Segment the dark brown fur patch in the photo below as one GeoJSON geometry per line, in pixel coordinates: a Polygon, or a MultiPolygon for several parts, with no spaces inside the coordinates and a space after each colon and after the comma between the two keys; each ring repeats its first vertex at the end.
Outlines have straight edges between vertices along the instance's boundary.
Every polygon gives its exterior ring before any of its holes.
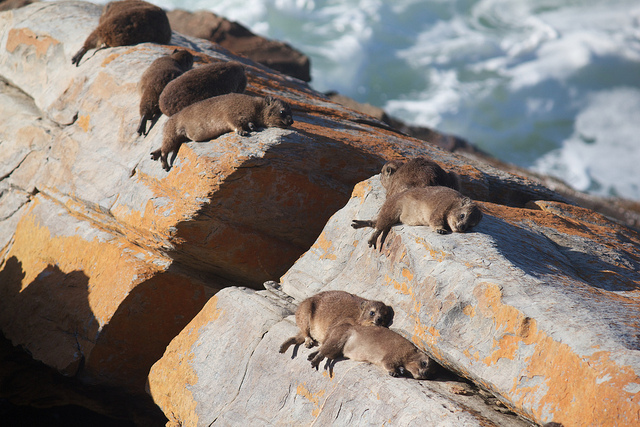
{"type": "Polygon", "coordinates": [[[429,159],[422,157],[418,157],[409,160],[405,162],[395,161],[388,162],[382,167],[380,181],[387,191],[387,198],[411,188],[433,186],[444,186],[459,190],[459,179],[455,173],[445,171],[435,162],[429,159]]]}
{"type": "Polygon", "coordinates": [[[141,94],[140,106],[139,109],[141,120],[137,133],[147,135],[146,122],[151,121],[151,128],[161,114],[159,103],[160,94],[168,83],[190,69],[193,63],[193,56],[190,52],[183,50],[175,49],[172,54],[156,59],[151,64],[143,74],[140,81],[138,88],[141,94]]]}
{"type": "Polygon", "coordinates": [[[240,63],[235,61],[221,62],[202,65],[186,72],[182,75],[169,83],[161,93],[159,103],[162,113],[170,117],[188,106],[209,98],[230,93],[243,93],[247,83],[244,66],[240,63]]]}
{"type": "Polygon", "coordinates": [[[168,44],[171,38],[171,28],[165,12],[160,8],[152,4],[139,0],[125,0],[106,5],[98,25],[87,38],[82,47],[72,58],[72,64],[78,66],[83,56],[89,49],[105,47],[127,46],[147,42],[163,44],[168,44]]]}

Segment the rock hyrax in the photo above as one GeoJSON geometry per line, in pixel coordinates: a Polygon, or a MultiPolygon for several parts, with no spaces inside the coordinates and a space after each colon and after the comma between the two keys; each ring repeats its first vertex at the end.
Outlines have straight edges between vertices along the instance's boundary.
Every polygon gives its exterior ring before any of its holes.
{"type": "Polygon", "coordinates": [[[171,28],[165,12],[161,8],[149,3],[139,0],[126,0],[113,2],[105,6],[98,25],[86,39],[82,48],[72,57],[72,64],[79,65],[81,59],[88,50],[94,48],[124,46],[133,45],[145,42],[152,42],[162,44],[168,44],[171,38],[171,28]]]}
{"type": "Polygon", "coordinates": [[[405,162],[393,161],[388,162],[382,167],[380,179],[382,184],[387,190],[386,198],[388,198],[407,189],[416,187],[439,186],[444,186],[459,190],[459,177],[454,173],[444,171],[438,164],[433,161],[423,157],[418,157],[405,162]]]}
{"type": "Polygon", "coordinates": [[[293,124],[292,113],[290,107],[287,103],[270,96],[265,98],[251,96],[243,94],[233,93],[206,99],[185,108],[170,118],[165,124],[162,144],[161,148],[152,152],[151,156],[153,160],[161,159],[162,166],[166,171],[170,169],[167,159],[169,153],[173,152],[171,164],[175,158],[181,144],[187,141],[208,141],[228,132],[234,131],[241,136],[248,136],[249,132],[259,128],[273,127],[286,128],[293,124]]]}
{"type": "Polygon", "coordinates": [[[358,324],[369,325],[388,326],[393,320],[393,309],[379,301],[368,300],[344,291],[324,291],[304,300],[299,306],[296,312],[296,322],[300,331],[297,335],[286,340],[281,346],[279,352],[283,353],[293,344],[298,345],[304,343],[307,348],[311,348],[319,342],[324,342],[328,331],[334,325],[346,321],[358,324]]]}
{"type": "Polygon", "coordinates": [[[159,106],[159,98],[162,91],[168,83],[191,68],[194,59],[192,54],[185,50],[175,49],[171,55],[161,57],[152,62],[142,76],[138,86],[141,97],[139,110],[141,118],[137,133],[147,135],[146,122],[151,120],[151,128],[161,114],[159,106]]]}
{"type": "Polygon", "coordinates": [[[312,367],[317,368],[319,364],[325,357],[332,360],[342,357],[374,364],[385,370],[393,377],[406,376],[418,379],[428,379],[432,374],[436,365],[426,354],[422,352],[411,342],[396,332],[387,328],[377,326],[342,323],[331,328],[328,332],[327,337],[318,350],[310,354],[308,358],[311,362],[312,367]]]}
{"type": "Polygon", "coordinates": [[[374,227],[375,229],[367,244],[376,248],[377,237],[383,232],[382,244],[387,233],[394,224],[401,223],[412,226],[427,225],[440,234],[445,234],[449,232],[464,232],[468,229],[477,225],[482,218],[482,213],[478,206],[469,198],[455,190],[447,187],[437,186],[433,187],[415,188],[404,191],[385,200],[376,219],[372,220],[353,220],[352,228],[374,227]]]}
{"type": "Polygon", "coordinates": [[[244,66],[240,63],[235,61],[221,62],[202,65],[186,72],[182,75],[169,83],[161,93],[159,103],[162,113],[168,116],[172,116],[188,106],[205,99],[229,93],[243,93],[247,83],[244,66]]]}

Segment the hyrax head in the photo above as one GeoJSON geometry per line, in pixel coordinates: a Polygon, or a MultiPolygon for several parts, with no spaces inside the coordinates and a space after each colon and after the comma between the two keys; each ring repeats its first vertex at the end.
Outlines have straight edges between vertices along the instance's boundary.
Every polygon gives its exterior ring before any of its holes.
{"type": "Polygon", "coordinates": [[[461,202],[460,206],[450,211],[448,215],[447,220],[452,232],[463,232],[477,225],[481,220],[483,215],[479,207],[468,197],[464,197],[461,202]]]}
{"type": "Polygon", "coordinates": [[[393,319],[394,313],[392,308],[379,301],[365,300],[361,305],[361,317],[360,315],[359,323],[363,325],[374,325],[386,327],[390,325],[393,319]]]}
{"type": "Polygon", "coordinates": [[[265,125],[268,127],[272,127],[287,128],[293,124],[292,112],[289,104],[276,98],[269,96],[265,97],[266,108],[265,115],[265,125]]]}
{"type": "Polygon", "coordinates": [[[384,164],[382,168],[380,177],[381,183],[385,189],[389,188],[391,177],[403,163],[399,161],[390,161],[384,164]]]}
{"type": "Polygon", "coordinates": [[[404,363],[404,374],[411,377],[415,379],[427,379],[431,377],[435,368],[435,362],[432,361],[430,357],[425,354],[421,352],[416,350],[415,355],[409,361],[404,363]]]}
{"type": "Polygon", "coordinates": [[[186,70],[192,67],[194,60],[193,55],[189,52],[185,50],[178,49],[174,49],[170,57],[177,61],[179,65],[182,69],[186,70]]]}

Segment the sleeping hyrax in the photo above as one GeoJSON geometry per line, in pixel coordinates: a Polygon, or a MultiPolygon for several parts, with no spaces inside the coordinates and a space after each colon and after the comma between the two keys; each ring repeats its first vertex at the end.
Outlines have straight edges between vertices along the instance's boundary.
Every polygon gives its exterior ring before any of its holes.
{"type": "Polygon", "coordinates": [[[165,11],[159,7],[141,0],[124,0],[109,3],[104,8],[97,27],[92,31],[85,41],[82,47],[72,58],[72,64],[78,66],[83,56],[89,49],[106,47],[127,46],[147,42],[163,44],[168,44],[171,38],[171,28],[165,11]]]}
{"type": "Polygon", "coordinates": [[[137,132],[141,135],[147,135],[147,131],[146,127],[147,121],[151,121],[151,127],[161,114],[159,103],[160,94],[168,83],[192,67],[194,58],[192,54],[185,50],[175,49],[170,55],[164,56],[154,60],[141,77],[138,87],[141,97],[139,109],[141,120],[137,132]]]}
{"type": "Polygon", "coordinates": [[[236,61],[205,64],[186,72],[167,84],[159,98],[160,111],[167,116],[172,116],[188,106],[200,101],[217,96],[230,93],[243,93],[247,83],[244,66],[236,61]]]}
{"type": "Polygon", "coordinates": [[[376,325],[384,327],[388,326],[392,321],[394,312],[392,308],[379,301],[368,300],[344,291],[324,291],[304,300],[299,306],[295,315],[299,333],[285,341],[281,346],[279,352],[283,353],[293,344],[298,345],[304,343],[307,348],[311,348],[319,342],[324,342],[328,331],[332,326],[346,321],[359,324],[376,325]]]}
{"type": "Polygon", "coordinates": [[[342,357],[374,364],[385,370],[392,376],[406,376],[418,379],[427,379],[431,375],[435,365],[429,357],[418,349],[414,344],[393,330],[378,326],[343,323],[331,328],[328,332],[327,337],[318,350],[308,356],[312,366],[316,368],[325,357],[332,360],[342,357]]]}
{"type": "Polygon", "coordinates": [[[387,190],[386,198],[388,198],[405,190],[416,187],[439,186],[444,186],[459,190],[459,178],[455,173],[444,171],[438,164],[433,161],[423,157],[418,157],[405,162],[395,161],[388,162],[382,167],[380,179],[382,184],[387,190]]]}
{"type": "Polygon", "coordinates": [[[185,108],[178,113],[169,118],[164,127],[163,141],[161,148],[152,152],[151,156],[153,160],[161,159],[162,166],[166,171],[170,169],[167,159],[169,153],[174,152],[172,163],[181,144],[187,141],[207,141],[216,138],[225,133],[233,131],[242,136],[248,136],[249,132],[261,128],[272,127],[287,128],[293,124],[292,113],[290,107],[287,103],[270,96],[264,98],[235,93],[231,93],[203,100],[185,108]]]}
{"type": "Polygon", "coordinates": [[[376,219],[372,220],[353,220],[352,228],[374,227],[375,229],[367,244],[376,248],[377,237],[384,232],[382,241],[392,226],[397,223],[401,223],[412,226],[427,225],[440,234],[445,234],[449,232],[464,232],[468,229],[477,225],[482,218],[482,213],[478,206],[469,198],[455,190],[447,187],[438,186],[434,187],[412,188],[386,199],[380,210],[376,219]]]}

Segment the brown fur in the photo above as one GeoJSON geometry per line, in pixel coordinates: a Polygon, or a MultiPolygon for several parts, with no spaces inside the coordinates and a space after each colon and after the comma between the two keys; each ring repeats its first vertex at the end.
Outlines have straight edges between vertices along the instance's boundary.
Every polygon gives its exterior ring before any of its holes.
{"type": "Polygon", "coordinates": [[[235,61],[206,64],[188,71],[168,84],[160,96],[159,103],[162,113],[168,116],[172,116],[188,106],[205,99],[229,93],[243,93],[247,83],[244,66],[240,63],[235,61]]]}
{"type": "Polygon", "coordinates": [[[99,20],[99,24],[86,39],[82,48],[72,57],[72,64],[78,66],[82,58],[87,51],[94,48],[124,46],[133,45],[145,42],[152,42],[162,44],[168,44],[171,38],[171,28],[165,12],[159,7],[140,0],[127,0],[106,5],[103,9],[103,14],[99,20]]]}
{"type": "Polygon", "coordinates": [[[382,167],[380,181],[387,191],[387,198],[406,190],[410,188],[418,187],[437,186],[444,186],[459,190],[459,177],[454,173],[444,171],[438,164],[433,161],[423,157],[418,157],[405,162],[395,161],[388,162],[382,167]]]}
{"type": "Polygon", "coordinates": [[[352,228],[374,227],[375,229],[367,244],[376,248],[377,237],[384,232],[381,245],[387,233],[394,224],[401,223],[412,226],[427,225],[440,234],[445,234],[449,232],[464,232],[468,229],[477,225],[482,218],[482,212],[470,198],[464,196],[457,191],[447,187],[435,186],[436,187],[413,188],[386,199],[380,210],[376,220],[353,220],[352,228]]]}
{"type": "Polygon", "coordinates": [[[167,159],[169,153],[173,152],[172,164],[182,143],[188,141],[207,141],[216,138],[225,133],[233,131],[242,136],[248,136],[249,132],[259,128],[274,127],[287,128],[293,124],[291,109],[287,103],[269,96],[265,98],[232,93],[203,100],[191,105],[169,118],[164,127],[163,142],[161,148],[151,153],[152,160],[161,159],[162,166],[166,171],[170,169],[167,159]]]}
{"type": "Polygon", "coordinates": [[[326,341],[319,347],[318,351],[311,353],[308,358],[311,362],[312,367],[317,368],[319,364],[325,357],[332,360],[342,357],[374,364],[382,368],[392,376],[407,376],[417,379],[427,379],[432,375],[435,365],[427,355],[422,352],[411,342],[399,334],[389,329],[378,326],[344,323],[334,326],[328,333],[326,341]]]}
{"type": "Polygon", "coordinates": [[[280,347],[280,353],[284,353],[293,344],[298,345],[305,343],[306,348],[311,348],[319,342],[324,342],[330,328],[339,323],[346,321],[359,324],[370,325],[388,326],[393,318],[393,309],[379,301],[368,300],[344,291],[324,291],[304,300],[299,306],[296,312],[296,322],[300,331],[297,335],[286,340],[280,347]]]}
{"type": "Polygon", "coordinates": [[[151,121],[151,128],[161,114],[159,103],[159,98],[162,91],[168,83],[185,72],[190,69],[193,63],[193,56],[189,51],[175,49],[171,55],[155,59],[143,74],[138,87],[141,97],[139,110],[141,118],[137,133],[147,135],[146,122],[151,121]]]}

